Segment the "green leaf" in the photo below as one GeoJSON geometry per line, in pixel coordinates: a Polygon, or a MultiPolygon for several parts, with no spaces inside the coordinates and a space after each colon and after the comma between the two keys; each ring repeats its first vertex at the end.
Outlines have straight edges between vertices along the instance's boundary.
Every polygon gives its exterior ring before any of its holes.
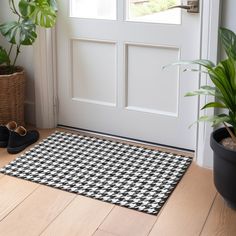
{"type": "Polygon", "coordinates": [[[187,68],[182,71],[184,72],[189,72],[187,71],[196,72],[203,73],[207,74],[209,72],[197,69],[189,68],[191,69],[187,68]]]}
{"type": "Polygon", "coordinates": [[[211,71],[211,72],[215,74],[219,82],[221,82],[222,85],[228,93],[232,94],[233,90],[231,85],[230,82],[230,78],[228,78],[224,68],[223,68],[221,63],[218,63],[220,64],[211,71]]]}
{"type": "Polygon", "coordinates": [[[211,116],[212,117],[206,116],[202,116],[198,119],[198,123],[199,122],[212,121],[213,117],[211,116]]]}
{"type": "Polygon", "coordinates": [[[8,41],[15,44],[16,42],[15,38],[14,37],[14,31],[17,24],[17,23],[18,22],[15,21],[11,22],[3,24],[0,25],[0,31],[3,36],[5,36],[5,37],[7,40],[8,41]]]}
{"type": "Polygon", "coordinates": [[[193,59],[192,64],[197,64],[204,67],[208,69],[210,69],[216,66],[215,65],[212,61],[208,60],[200,59],[198,60],[194,60],[193,59]]]}
{"type": "Polygon", "coordinates": [[[206,90],[215,91],[216,92],[217,91],[216,87],[214,87],[207,85],[203,85],[205,86],[201,86],[201,88],[206,90]]]}
{"type": "Polygon", "coordinates": [[[219,115],[215,116],[215,118],[212,122],[212,126],[214,127],[219,125],[225,122],[228,123],[230,121],[230,117],[227,115],[219,115]]]}
{"type": "Polygon", "coordinates": [[[14,21],[14,22],[7,23],[0,25],[0,31],[5,38],[11,43],[19,45],[21,44],[24,45],[32,45],[37,37],[37,35],[35,32],[36,29],[34,24],[29,20],[23,20],[19,22],[14,21]]]}
{"type": "Polygon", "coordinates": [[[56,16],[57,16],[56,12],[57,10],[56,1],[54,0],[33,0],[35,1],[20,0],[19,4],[19,8],[20,12],[25,18],[29,18],[31,19],[33,23],[42,27],[50,28],[54,26],[56,21],[56,16]]]}
{"type": "Polygon", "coordinates": [[[199,90],[191,92],[186,93],[185,95],[186,97],[188,96],[192,96],[207,95],[214,96],[218,98],[219,99],[221,99],[222,98],[220,94],[219,93],[216,88],[209,86],[202,86],[199,90]]]}
{"type": "Polygon", "coordinates": [[[29,5],[29,2],[25,0],[20,0],[18,4],[19,10],[21,14],[24,18],[28,18],[29,13],[33,10],[33,7],[34,6],[29,5]],[[28,9],[31,8],[32,8],[32,9],[28,9]]]}
{"type": "Polygon", "coordinates": [[[0,65],[4,64],[9,65],[10,63],[10,59],[5,49],[0,46],[0,65]]]}
{"type": "Polygon", "coordinates": [[[189,92],[185,94],[185,97],[193,96],[206,95],[210,95],[215,96],[208,91],[206,90],[198,90],[196,91],[189,92]]]}
{"type": "Polygon", "coordinates": [[[229,83],[225,77],[217,70],[211,70],[210,72],[209,70],[209,75],[212,81],[215,85],[221,94],[222,97],[225,105],[229,108],[233,108],[234,104],[234,100],[232,96],[232,88],[231,88],[229,83]]]}
{"type": "Polygon", "coordinates": [[[220,28],[219,33],[222,44],[225,51],[227,55],[235,60],[236,60],[236,36],[234,32],[228,29],[224,28],[220,28]]]}
{"type": "Polygon", "coordinates": [[[211,122],[212,124],[212,126],[216,126],[224,122],[228,122],[230,119],[230,117],[228,115],[224,114],[218,114],[220,115],[210,116],[203,116],[198,119],[198,122],[211,122]]]}
{"type": "Polygon", "coordinates": [[[180,61],[169,64],[163,67],[163,69],[164,69],[169,66],[178,65],[191,65],[196,64],[204,67],[208,69],[213,69],[211,68],[215,67],[215,64],[209,60],[193,60],[191,61],[180,61]]]}
{"type": "Polygon", "coordinates": [[[201,110],[208,108],[225,108],[227,107],[223,104],[218,102],[211,102],[207,104],[202,107],[201,110]]]}
{"type": "Polygon", "coordinates": [[[229,59],[223,61],[220,63],[224,69],[225,71],[225,73],[229,81],[230,82],[233,89],[234,90],[236,91],[236,70],[235,72],[236,65],[235,61],[231,58],[227,58],[229,59]]]}
{"type": "Polygon", "coordinates": [[[48,0],[48,3],[52,9],[56,12],[58,11],[57,1],[55,0],[48,0]]]}

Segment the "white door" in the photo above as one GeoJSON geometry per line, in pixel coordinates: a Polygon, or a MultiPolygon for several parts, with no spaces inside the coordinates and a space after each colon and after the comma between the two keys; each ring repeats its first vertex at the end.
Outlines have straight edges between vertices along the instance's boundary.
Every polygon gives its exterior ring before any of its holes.
{"type": "Polygon", "coordinates": [[[194,150],[196,145],[196,128],[187,128],[197,119],[197,98],[184,98],[184,93],[198,88],[198,76],[189,72],[185,72],[177,67],[171,67],[163,70],[163,66],[181,59],[195,59],[200,57],[200,14],[189,13],[185,10],[175,9],[158,12],[150,12],[150,4],[161,2],[179,3],[175,0],[169,0],[163,1],[153,0],[60,0],[57,33],[58,79],[58,89],[59,107],[58,124],[73,127],[142,140],[177,147],[194,150]]]}

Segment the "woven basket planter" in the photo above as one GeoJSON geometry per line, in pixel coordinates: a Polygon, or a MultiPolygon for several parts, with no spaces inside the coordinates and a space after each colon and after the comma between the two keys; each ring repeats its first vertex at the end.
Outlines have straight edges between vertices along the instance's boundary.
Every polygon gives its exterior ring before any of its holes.
{"type": "Polygon", "coordinates": [[[0,124],[5,124],[12,120],[16,121],[18,125],[24,125],[24,110],[25,88],[25,81],[26,81],[24,68],[18,67],[17,68],[17,72],[14,73],[9,75],[0,75],[0,124]]]}

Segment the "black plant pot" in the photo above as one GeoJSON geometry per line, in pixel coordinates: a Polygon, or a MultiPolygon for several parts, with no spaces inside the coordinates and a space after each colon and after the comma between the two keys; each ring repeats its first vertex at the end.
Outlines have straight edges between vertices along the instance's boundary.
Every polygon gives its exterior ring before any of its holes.
{"type": "Polygon", "coordinates": [[[231,150],[226,148],[222,145],[220,143],[221,140],[230,136],[225,128],[220,128],[212,133],[210,143],[212,148],[214,152],[214,165],[213,169],[214,177],[214,183],[216,188],[225,200],[229,207],[233,209],[236,209],[236,151],[231,150]]]}

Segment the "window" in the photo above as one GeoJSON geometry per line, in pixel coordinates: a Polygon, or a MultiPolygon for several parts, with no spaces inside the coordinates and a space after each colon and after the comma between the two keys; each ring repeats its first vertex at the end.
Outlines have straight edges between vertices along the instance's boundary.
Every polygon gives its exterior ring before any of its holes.
{"type": "Polygon", "coordinates": [[[179,9],[167,9],[169,8],[176,5],[180,5],[181,4],[180,0],[127,0],[128,10],[127,20],[133,21],[146,22],[165,23],[176,24],[180,24],[181,22],[181,10],[179,9]]]}
{"type": "Polygon", "coordinates": [[[116,0],[71,0],[70,9],[70,16],[73,17],[87,18],[102,19],[109,19],[111,20],[116,19],[116,0]]]}

